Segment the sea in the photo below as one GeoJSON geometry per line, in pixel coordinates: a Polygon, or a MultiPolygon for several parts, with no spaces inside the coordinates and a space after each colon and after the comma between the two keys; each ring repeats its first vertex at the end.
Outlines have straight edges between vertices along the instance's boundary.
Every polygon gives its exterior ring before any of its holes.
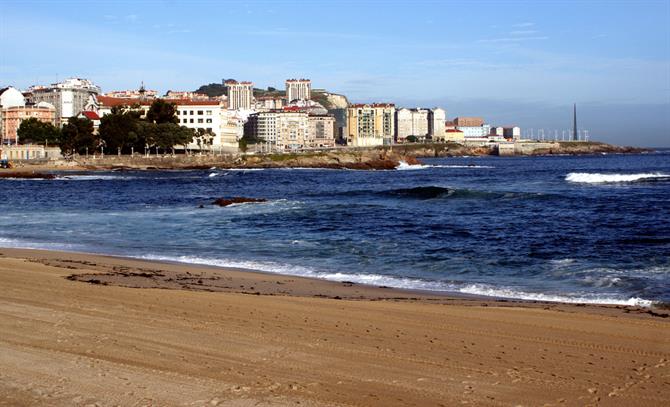
{"type": "Polygon", "coordinates": [[[400,164],[396,170],[376,171],[317,169],[293,169],[138,171],[57,173],[57,179],[1,179],[0,246],[108,254],[156,260],[249,269],[265,272],[445,293],[461,293],[502,298],[581,303],[640,305],[670,302],[670,151],[660,151],[636,155],[551,156],[529,157],[464,157],[423,159],[421,165],[400,164]],[[268,199],[264,202],[219,207],[211,204],[216,198],[237,196],[268,199]]]}

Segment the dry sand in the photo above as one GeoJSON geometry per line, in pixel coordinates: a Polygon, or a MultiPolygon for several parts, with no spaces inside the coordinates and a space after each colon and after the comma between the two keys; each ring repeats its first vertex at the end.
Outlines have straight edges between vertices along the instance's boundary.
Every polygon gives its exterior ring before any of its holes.
{"type": "Polygon", "coordinates": [[[260,406],[275,405],[330,406],[578,405],[645,406],[666,405],[670,397],[670,326],[667,311],[620,307],[560,305],[432,296],[419,293],[266,274],[150,262],[100,256],[0,248],[0,406],[137,406],[260,406]]]}

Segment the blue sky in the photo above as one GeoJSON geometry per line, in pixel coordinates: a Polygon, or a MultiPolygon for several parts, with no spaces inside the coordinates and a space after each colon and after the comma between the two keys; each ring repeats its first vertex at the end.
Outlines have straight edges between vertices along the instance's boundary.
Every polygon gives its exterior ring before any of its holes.
{"type": "Polygon", "coordinates": [[[149,88],[163,92],[169,89],[189,90],[226,78],[252,81],[259,87],[282,87],[286,77],[311,77],[314,86],[345,94],[354,102],[387,101],[406,106],[443,106],[450,116],[482,115],[493,124],[517,124],[528,129],[551,131],[570,128],[571,104],[577,102],[582,125],[597,139],[616,143],[670,147],[670,0],[648,1],[292,1],[59,1],[0,1],[0,86],[11,85],[24,88],[36,83],[45,84],[71,76],[89,77],[105,91],[137,87],[141,80],[149,88]]]}

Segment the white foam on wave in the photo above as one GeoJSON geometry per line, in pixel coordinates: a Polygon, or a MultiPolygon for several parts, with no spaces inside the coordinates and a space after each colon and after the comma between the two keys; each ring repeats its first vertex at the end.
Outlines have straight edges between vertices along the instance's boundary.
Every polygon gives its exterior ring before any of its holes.
{"type": "Polygon", "coordinates": [[[0,237],[0,247],[10,248],[25,249],[59,250],[68,251],[80,250],[85,247],[82,245],[64,243],[42,242],[31,242],[19,239],[0,237]]]}
{"type": "Polygon", "coordinates": [[[483,284],[470,284],[457,290],[462,293],[494,297],[547,302],[571,303],[588,304],[615,305],[622,305],[648,307],[652,305],[653,301],[643,299],[637,297],[623,298],[599,295],[584,295],[584,294],[572,296],[568,295],[556,295],[540,293],[533,293],[507,288],[503,288],[495,287],[483,284]]]}
{"type": "Polygon", "coordinates": [[[396,166],[396,170],[420,170],[432,168],[495,168],[491,166],[481,165],[439,165],[417,164],[409,164],[404,161],[400,161],[398,166],[396,166]]]}
{"type": "Polygon", "coordinates": [[[597,184],[600,183],[618,183],[633,182],[647,179],[670,178],[670,174],[658,173],[647,173],[625,174],[614,174],[592,173],[569,173],[565,178],[567,182],[597,184]]]}
{"type": "Polygon", "coordinates": [[[490,297],[548,302],[638,306],[647,307],[653,305],[652,301],[634,297],[629,299],[598,295],[557,295],[527,292],[509,288],[503,288],[480,284],[457,285],[450,283],[398,277],[384,275],[359,273],[353,274],[334,272],[320,272],[307,267],[271,262],[250,261],[226,259],[216,259],[191,256],[175,256],[146,255],[138,257],[143,259],[174,262],[261,271],[270,273],[322,279],[332,281],[344,282],[344,281],[376,286],[383,286],[402,289],[430,291],[448,293],[459,293],[490,297]]]}

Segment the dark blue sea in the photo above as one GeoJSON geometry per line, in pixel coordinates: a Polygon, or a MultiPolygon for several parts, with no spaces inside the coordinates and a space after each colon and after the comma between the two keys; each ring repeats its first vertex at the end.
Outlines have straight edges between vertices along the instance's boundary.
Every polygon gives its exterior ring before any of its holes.
{"type": "Polygon", "coordinates": [[[62,174],[55,180],[0,180],[3,193],[0,215],[0,246],[41,248],[120,255],[202,264],[239,267],[272,272],[396,287],[551,301],[646,305],[654,301],[670,302],[670,151],[636,155],[620,155],[529,157],[475,157],[424,159],[425,166],[403,166],[393,171],[367,171],[296,169],[117,172],[62,174]],[[216,198],[234,196],[265,198],[269,202],[217,207],[210,204],[216,198]]]}

